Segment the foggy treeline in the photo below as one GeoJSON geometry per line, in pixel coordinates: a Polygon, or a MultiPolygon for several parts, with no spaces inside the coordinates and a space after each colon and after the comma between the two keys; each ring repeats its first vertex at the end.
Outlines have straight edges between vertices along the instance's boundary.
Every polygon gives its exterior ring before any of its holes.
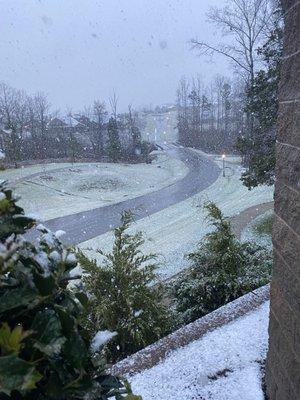
{"type": "Polygon", "coordinates": [[[234,81],[222,76],[216,76],[213,82],[209,85],[205,86],[199,77],[188,80],[187,78],[181,78],[177,92],[178,128],[179,142],[186,146],[198,147],[207,151],[230,151],[234,150],[235,143],[238,136],[243,136],[246,128],[246,119],[244,111],[245,97],[245,90],[242,82],[238,80],[234,81]]]}
{"type": "Polygon", "coordinates": [[[16,164],[20,161],[27,160],[37,160],[63,158],[67,158],[73,161],[79,158],[91,158],[97,160],[104,160],[109,159],[113,161],[123,160],[136,161],[147,160],[151,145],[142,141],[137,113],[129,106],[127,113],[117,114],[117,98],[115,94],[110,100],[110,110],[108,111],[106,104],[100,101],[96,101],[90,106],[85,108],[82,112],[76,113],[68,112],[66,116],[60,116],[58,111],[52,113],[50,104],[46,94],[38,93],[34,95],[29,95],[25,92],[11,87],[4,83],[0,83],[0,142],[1,158],[5,158],[6,162],[16,164]]]}
{"type": "MultiPolygon", "coordinates": [[[[235,150],[238,138],[238,147],[247,166],[254,160],[259,148],[263,148],[264,137],[273,127],[272,106],[262,110],[262,106],[268,103],[269,98],[276,104],[277,100],[276,95],[281,45],[281,24],[282,12],[280,2],[276,0],[236,0],[229,1],[226,7],[212,7],[207,15],[208,21],[216,27],[221,35],[220,42],[204,41],[196,37],[191,40],[192,49],[197,52],[198,56],[211,58],[216,55],[228,60],[233,68],[235,73],[233,81],[219,75],[206,88],[198,77],[188,80],[184,78],[180,82],[177,94],[179,141],[184,145],[194,146],[210,151],[235,150]],[[263,111],[266,119],[270,119],[270,126],[263,126],[260,115],[263,111]],[[261,105],[257,106],[260,101],[261,105]]],[[[274,134],[272,140],[273,144],[275,140],[274,134]]]]}

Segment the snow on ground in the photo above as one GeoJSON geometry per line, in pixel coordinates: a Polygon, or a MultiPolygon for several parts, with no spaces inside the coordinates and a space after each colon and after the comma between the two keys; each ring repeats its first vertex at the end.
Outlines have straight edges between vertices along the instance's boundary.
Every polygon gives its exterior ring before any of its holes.
{"type": "Polygon", "coordinates": [[[267,301],[256,310],[226,325],[206,334],[202,338],[174,351],[161,363],[151,368],[129,378],[134,393],[141,395],[144,400],[196,400],[263,400],[264,398],[261,386],[261,364],[266,356],[268,341],[268,326],[269,304],[267,301]]]}
{"type": "MultiPolygon", "coordinates": [[[[0,180],[8,180],[13,183],[13,182],[21,180],[30,175],[38,173],[42,174],[46,172],[51,171],[62,168],[70,168],[75,164],[69,163],[49,163],[47,164],[38,164],[26,166],[22,166],[19,168],[15,168],[7,169],[3,171],[0,171],[0,180]]],[[[75,165],[78,166],[85,165],[84,163],[76,163],[75,165]]]]}
{"type": "Polygon", "coordinates": [[[187,174],[188,170],[184,163],[161,152],[151,164],[128,164],[94,163],[60,164],[37,165],[19,169],[0,172],[0,180],[9,180],[13,182],[16,189],[16,194],[21,196],[20,205],[24,207],[27,213],[38,215],[40,219],[45,220],[108,205],[148,193],[169,185],[182,178],[187,174]]]}
{"type": "MultiPolygon", "coordinates": [[[[188,199],[147,217],[137,221],[132,227],[132,231],[140,230],[144,232],[146,240],[142,251],[149,252],[159,253],[159,258],[160,264],[159,273],[162,279],[168,278],[186,268],[188,264],[184,255],[194,249],[199,240],[210,230],[206,220],[206,215],[202,207],[205,201],[210,200],[215,202],[222,210],[226,216],[233,216],[252,206],[271,201],[273,200],[273,188],[265,186],[258,187],[250,191],[244,186],[240,180],[242,170],[236,157],[231,157],[231,159],[227,159],[226,177],[221,176],[209,187],[200,193],[188,199]]],[[[105,234],[82,243],[78,246],[83,249],[94,249],[90,251],[85,250],[88,255],[99,260],[102,258],[94,251],[99,248],[109,252],[112,248],[113,238],[112,231],[105,234]]],[[[214,157],[215,161],[218,165],[222,166],[222,159],[214,157]]]]}
{"type": "Polygon", "coordinates": [[[268,210],[268,211],[257,217],[250,222],[245,228],[242,232],[241,235],[241,240],[244,241],[252,241],[270,249],[272,249],[272,239],[270,235],[264,234],[259,234],[256,230],[255,228],[258,223],[262,221],[267,217],[272,215],[274,211],[272,210],[268,210]]]}

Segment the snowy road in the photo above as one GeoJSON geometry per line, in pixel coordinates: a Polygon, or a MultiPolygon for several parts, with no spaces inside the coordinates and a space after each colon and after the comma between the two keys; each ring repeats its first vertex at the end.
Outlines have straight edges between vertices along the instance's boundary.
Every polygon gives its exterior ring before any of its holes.
{"type": "Polygon", "coordinates": [[[184,200],[185,200],[208,187],[219,177],[220,170],[214,162],[201,154],[197,153],[185,148],[180,148],[169,144],[164,146],[164,150],[172,156],[180,159],[188,166],[189,170],[188,174],[182,179],[160,190],[111,205],[102,207],[49,220],[44,224],[53,231],[60,230],[64,230],[67,234],[63,237],[64,243],[75,245],[103,234],[109,231],[118,225],[120,221],[120,215],[123,210],[131,210],[134,214],[136,220],[144,218],[184,200]]]}
{"type": "MultiPolygon", "coordinates": [[[[214,201],[226,216],[230,218],[235,217],[236,221],[247,224],[248,220],[245,216],[246,210],[261,210],[263,204],[272,202],[274,188],[267,186],[259,186],[250,191],[243,185],[240,179],[243,170],[237,157],[227,156],[226,177],[220,176],[209,186],[185,200],[179,202],[152,214],[135,222],[129,230],[129,233],[143,232],[145,241],[141,249],[144,254],[153,253],[158,254],[159,272],[160,279],[166,280],[189,266],[189,262],[185,256],[194,249],[201,240],[211,229],[207,220],[207,214],[203,207],[206,201],[214,201]]],[[[96,249],[100,249],[110,253],[114,239],[111,231],[82,243],[79,246],[87,255],[101,263],[102,259],[96,249]]],[[[199,154],[211,160],[222,168],[222,158],[215,155],[206,155],[195,149],[193,153],[199,154]]]]}

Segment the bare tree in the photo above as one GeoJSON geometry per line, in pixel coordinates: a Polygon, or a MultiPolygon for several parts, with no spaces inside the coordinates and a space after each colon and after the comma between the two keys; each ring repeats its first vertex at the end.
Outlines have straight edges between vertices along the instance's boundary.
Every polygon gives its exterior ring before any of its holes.
{"type": "Polygon", "coordinates": [[[16,166],[21,157],[23,140],[23,133],[28,120],[28,103],[26,94],[19,90],[12,88],[4,83],[0,83],[0,108],[1,122],[4,128],[4,131],[6,135],[5,140],[5,150],[11,161],[15,162],[16,166]]]}
{"type": "Polygon", "coordinates": [[[14,118],[16,110],[17,96],[17,91],[6,84],[1,82],[0,87],[0,102],[1,122],[2,124],[6,130],[10,129],[14,126],[15,122],[15,118],[14,118]]]}
{"type": "Polygon", "coordinates": [[[202,102],[203,92],[201,79],[198,75],[196,78],[192,79],[191,90],[189,96],[191,112],[192,128],[193,132],[192,136],[193,138],[193,142],[195,143],[199,134],[197,127],[201,126],[200,127],[200,132],[202,132],[203,126],[203,115],[202,102]]]}
{"type": "Polygon", "coordinates": [[[208,15],[209,21],[217,25],[221,30],[223,37],[227,37],[229,41],[215,45],[196,39],[192,39],[193,48],[199,50],[201,54],[212,55],[216,53],[224,56],[231,61],[238,70],[242,73],[247,85],[251,85],[254,79],[256,64],[258,60],[257,51],[262,39],[265,35],[272,18],[272,5],[270,0],[230,0],[228,5],[224,8],[212,8],[208,15]]]}
{"type": "Polygon", "coordinates": [[[86,135],[90,142],[93,155],[96,159],[100,159],[101,155],[103,155],[104,148],[104,144],[105,136],[107,132],[107,119],[108,113],[106,109],[106,103],[99,100],[95,100],[92,105],[84,108],[84,110],[80,113],[80,117],[79,119],[86,127],[83,132],[86,135]]]}
{"type": "Polygon", "coordinates": [[[113,95],[109,98],[109,102],[111,107],[111,111],[114,119],[115,119],[116,122],[117,120],[117,110],[118,98],[115,92],[113,92],[113,95]]]}
{"type": "Polygon", "coordinates": [[[42,158],[46,158],[49,142],[47,134],[47,125],[51,117],[50,114],[50,104],[47,97],[44,93],[39,92],[34,96],[28,98],[29,123],[30,127],[30,131],[32,135],[35,145],[33,151],[35,151],[37,157],[42,158]]]}
{"type": "Polygon", "coordinates": [[[96,156],[98,157],[100,156],[104,146],[104,136],[106,128],[107,112],[105,103],[98,100],[96,100],[93,105],[93,111],[92,109],[94,119],[96,124],[95,131],[93,135],[93,141],[92,145],[96,156]]]}
{"type": "Polygon", "coordinates": [[[238,134],[243,134],[244,124],[243,125],[244,110],[243,106],[245,102],[240,93],[244,94],[244,82],[241,90],[236,81],[231,81],[226,77],[218,75],[208,87],[202,84],[201,80],[197,77],[189,81],[185,78],[180,81],[177,96],[178,139],[180,143],[186,146],[198,147],[206,151],[232,151],[238,134]]]}
{"type": "Polygon", "coordinates": [[[129,132],[129,140],[131,143],[131,152],[135,155],[139,155],[141,151],[141,145],[142,139],[140,130],[138,126],[138,120],[137,122],[138,117],[137,113],[133,110],[132,105],[128,105],[128,112],[125,117],[126,119],[126,125],[129,132]]]}
{"type": "Polygon", "coordinates": [[[188,146],[192,144],[191,141],[189,123],[189,115],[188,98],[190,89],[188,80],[184,77],[179,81],[179,86],[176,93],[177,97],[176,104],[177,102],[177,126],[179,137],[179,142],[184,145],[188,146]]]}
{"type": "MultiPolygon", "coordinates": [[[[216,45],[194,39],[192,41],[193,48],[199,50],[201,54],[208,55],[219,54],[224,56],[232,62],[235,68],[241,75],[245,83],[245,92],[253,87],[255,74],[257,68],[260,64],[258,49],[262,43],[262,39],[265,38],[270,29],[271,22],[274,20],[274,4],[272,0],[228,0],[228,4],[224,9],[212,8],[208,15],[210,22],[214,23],[221,31],[224,38],[229,38],[226,42],[220,43],[216,45]]],[[[253,136],[254,126],[254,117],[249,112],[247,115],[247,130],[249,138],[253,136]]]]}

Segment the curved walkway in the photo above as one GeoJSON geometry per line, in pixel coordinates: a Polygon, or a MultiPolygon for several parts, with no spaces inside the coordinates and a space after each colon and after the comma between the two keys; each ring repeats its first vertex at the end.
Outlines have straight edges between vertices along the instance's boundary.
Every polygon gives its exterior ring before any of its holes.
{"type": "MultiPolygon", "coordinates": [[[[130,210],[134,213],[136,221],[184,200],[203,190],[209,186],[218,178],[220,171],[219,167],[215,163],[204,156],[189,149],[176,147],[172,145],[168,145],[165,149],[171,156],[177,157],[187,165],[189,169],[188,174],[181,180],[159,190],[131,199],[114,204],[46,221],[45,225],[53,231],[59,230],[63,230],[67,233],[63,237],[63,241],[67,244],[75,245],[103,234],[115,228],[120,222],[120,216],[123,210],[130,210]]],[[[32,236],[36,236],[35,232],[32,236]]]]}
{"type": "Polygon", "coordinates": [[[252,220],[270,210],[274,207],[274,202],[272,201],[273,202],[264,203],[253,206],[246,209],[240,213],[233,217],[231,219],[233,230],[236,236],[240,239],[243,231],[252,220]]]}

